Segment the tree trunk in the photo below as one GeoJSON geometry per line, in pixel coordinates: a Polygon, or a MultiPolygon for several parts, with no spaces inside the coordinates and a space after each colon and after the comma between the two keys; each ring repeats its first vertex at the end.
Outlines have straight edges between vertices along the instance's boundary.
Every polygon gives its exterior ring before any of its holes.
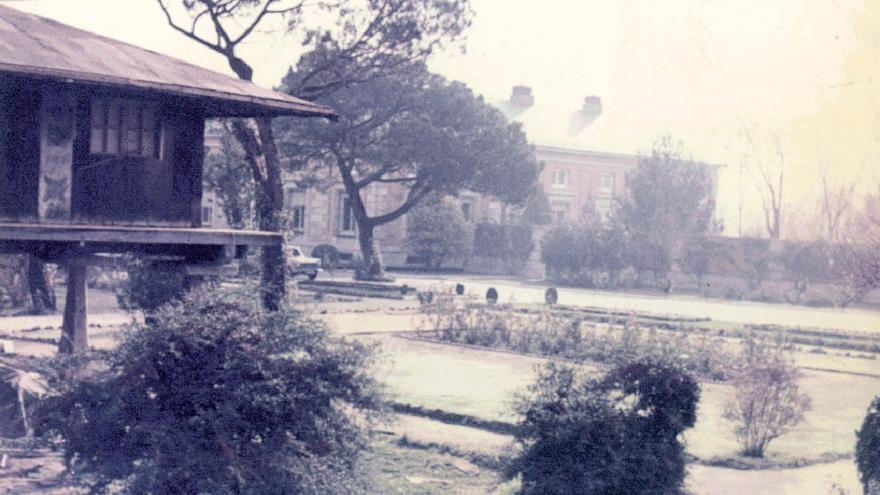
{"type": "MultiPolygon", "coordinates": [[[[264,246],[261,250],[260,256],[261,262],[261,300],[264,308],[271,311],[275,311],[279,309],[286,293],[285,269],[285,260],[283,246],[264,246]]],[[[275,199],[269,197],[271,192],[262,189],[257,192],[257,214],[259,231],[280,232],[280,212],[274,208],[275,199]]]]}
{"type": "MultiPolygon", "coordinates": [[[[253,119],[256,129],[243,121],[233,122],[233,132],[245,151],[245,157],[251,168],[256,186],[255,196],[257,221],[259,230],[270,232],[282,232],[283,189],[280,162],[269,117],[253,119]]],[[[266,246],[261,249],[261,300],[264,308],[271,311],[278,310],[285,299],[286,291],[285,268],[285,258],[283,245],[266,246]]]]}
{"type": "Polygon", "coordinates": [[[50,311],[55,311],[57,308],[54,288],[48,276],[45,263],[34,255],[27,255],[27,280],[34,313],[41,314],[50,311]]]}
{"type": "Polygon", "coordinates": [[[65,354],[82,353],[87,351],[89,346],[88,340],[87,317],[87,289],[86,285],[87,275],[87,266],[83,263],[72,260],[68,266],[67,293],[62,325],[62,333],[59,345],[59,352],[65,354]]]}
{"type": "MultiPolygon", "coordinates": [[[[260,215],[260,230],[274,232],[282,232],[282,215],[284,202],[283,193],[283,185],[279,160],[270,118],[255,118],[265,161],[265,180],[263,184],[265,205],[260,215]]],[[[262,277],[263,307],[271,311],[277,311],[286,298],[285,261],[284,249],[282,245],[264,247],[261,252],[262,266],[262,277]]]]}
{"type": "Polygon", "coordinates": [[[374,237],[374,226],[367,224],[362,227],[359,223],[358,237],[360,249],[363,260],[363,266],[358,268],[355,275],[357,279],[364,280],[383,280],[385,276],[384,268],[380,253],[374,237]]]}

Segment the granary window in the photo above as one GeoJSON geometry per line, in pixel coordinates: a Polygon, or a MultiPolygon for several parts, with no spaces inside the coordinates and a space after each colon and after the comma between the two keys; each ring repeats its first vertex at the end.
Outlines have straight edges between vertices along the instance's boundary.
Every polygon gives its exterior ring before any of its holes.
{"type": "Polygon", "coordinates": [[[213,219],[213,206],[202,206],[201,222],[203,226],[211,226],[213,219]]]}
{"type": "Polygon", "coordinates": [[[159,157],[157,142],[158,127],[157,110],[155,103],[133,100],[96,98],[91,101],[90,154],[98,155],[135,156],[154,159],[159,157]]]}

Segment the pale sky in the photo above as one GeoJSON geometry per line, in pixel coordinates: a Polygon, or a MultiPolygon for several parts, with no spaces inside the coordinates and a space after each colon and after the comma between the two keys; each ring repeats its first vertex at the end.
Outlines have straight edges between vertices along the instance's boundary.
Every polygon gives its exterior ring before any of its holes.
{"type": "MultiPolygon", "coordinates": [[[[806,209],[818,198],[818,169],[824,162],[841,182],[858,176],[861,191],[877,188],[880,168],[880,2],[869,0],[598,0],[472,0],[476,20],[468,33],[465,54],[454,51],[435,55],[429,63],[433,70],[466,83],[491,102],[506,99],[515,83],[532,86],[537,105],[565,108],[578,106],[586,95],[599,95],[603,101],[602,131],[585,137],[584,146],[626,153],[649,151],[652,142],[666,132],[684,143],[685,151],[697,159],[726,165],[721,174],[718,209],[729,235],[737,231],[740,181],[738,171],[743,151],[742,128],[749,128],[759,146],[758,157],[770,161],[772,136],[779,135],[785,149],[787,199],[792,211],[806,209]]],[[[154,0],[0,0],[8,5],[229,74],[224,60],[170,29],[154,0]]],[[[300,53],[297,42],[268,32],[255,37],[241,52],[255,68],[256,83],[273,87],[300,53]]],[[[751,175],[745,174],[746,228],[759,222],[759,202],[751,175]]]]}

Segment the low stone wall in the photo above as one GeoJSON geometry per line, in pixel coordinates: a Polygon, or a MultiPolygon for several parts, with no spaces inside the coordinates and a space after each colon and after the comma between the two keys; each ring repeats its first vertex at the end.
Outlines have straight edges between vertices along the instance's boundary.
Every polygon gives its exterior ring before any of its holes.
{"type": "MultiPolygon", "coordinates": [[[[742,277],[728,275],[710,274],[702,277],[700,286],[697,285],[697,277],[692,274],[680,272],[670,272],[669,277],[672,282],[672,292],[690,292],[718,298],[733,299],[765,300],[769,302],[789,302],[794,304],[821,305],[838,304],[844,300],[847,288],[839,284],[819,281],[808,281],[805,292],[799,294],[794,281],[778,277],[770,277],[759,282],[742,277]]],[[[869,292],[860,302],[880,306],[880,289],[869,292]]],[[[653,274],[643,272],[640,277],[643,286],[653,286],[653,274]]]]}

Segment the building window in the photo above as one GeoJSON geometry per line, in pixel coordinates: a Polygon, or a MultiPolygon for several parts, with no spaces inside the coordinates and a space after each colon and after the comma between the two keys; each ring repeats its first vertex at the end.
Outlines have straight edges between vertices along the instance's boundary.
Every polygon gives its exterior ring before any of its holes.
{"type": "Polygon", "coordinates": [[[159,156],[157,143],[158,123],[156,105],[152,103],[133,100],[111,99],[93,99],[91,103],[90,154],[98,155],[134,156],[157,159],[159,156]]]}
{"type": "Polygon", "coordinates": [[[338,222],[338,234],[343,235],[351,236],[356,234],[356,224],[350,198],[345,193],[341,193],[339,197],[338,222]]]}
{"type": "Polygon", "coordinates": [[[306,191],[302,190],[291,189],[286,192],[285,199],[290,214],[291,222],[291,228],[296,232],[304,233],[306,226],[306,191]]]}
{"type": "Polygon", "coordinates": [[[614,178],[613,174],[602,174],[600,177],[600,190],[609,192],[613,191],[614,183],[614,178]]]}
{"type": "Polygon", "coordinates": [[[596,215],[601,222],[605,223],[609,221],[612,214],[612,202],[610,198],[604,197],[597,197],[594,201],[594,207],[596,215]]]}
{"type": "Polygon", "coordinates": [[[291,217],[292,219],[292,227],[294,231],[301,232],[305,231],[305,207],[306,206],[302,205],[292,207],[291,217]]]}
{"type": "Polygon", "coordinates": [[[212,224],[213,210],[212,206],[203,206],[201,214],[201,221],[202,225],[206,226],[210,226],[212,224]]]}
{"type": "Polygon", "coordinates": [[[461,208],[464,219],[468,222],[473,222],[473,204],[469,201],[461,201],[461,208]]]}
{"type": "Polygon", "coordinates": [[[553,185],[558,187],[562,187],[567,185],[567,174],[568,170],[564,169],[558,169],[554,171],[553,181],[553,185]]]}

